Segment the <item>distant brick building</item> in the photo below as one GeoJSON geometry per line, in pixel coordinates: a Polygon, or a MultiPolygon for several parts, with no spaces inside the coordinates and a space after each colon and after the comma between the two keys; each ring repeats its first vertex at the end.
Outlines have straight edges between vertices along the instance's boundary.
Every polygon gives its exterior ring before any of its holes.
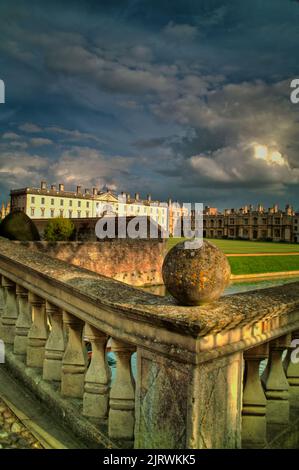
{"type": "Polygon", "coordinates": [[[218,238],[273,241],[278,242],[282,241],[287,242],[299,242],[299,214],[296,215],[292,207],[287,205],[283,211],[276,205],[266,210],[260,203],[256,208],[250,205],[237,209],[225,209],[222,213],[213,208],[205,207],[203,218],[203,236],[207,238],[218,238]]]}

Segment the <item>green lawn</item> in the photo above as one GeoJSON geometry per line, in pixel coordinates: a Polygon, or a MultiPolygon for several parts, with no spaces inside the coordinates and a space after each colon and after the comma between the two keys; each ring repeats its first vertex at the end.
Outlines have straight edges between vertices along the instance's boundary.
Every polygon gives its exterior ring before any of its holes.
{"type": "Polygon", "coordinates": [[[297,269],[299,272],[299,256],[286,255],[284,256],[277,256],[241,257],[232,257],[228,258],[231,268],[232,274],[236,275],[249,274],[256,274],[274,272],[296,271],[297,269]]]}
{"type": "MultiPolygon", "coordinates": [[[[232,274],[236,275],[249,274],[255,274],[275,272],[295,271],[299,269],[299,255],[285,255],[283,256],[260,256],[256,257],[250,256],[230,257],[228,258],[231,268],[232,274]]],[[[233,240],[211,239],[209,241],[216,245],[226,254],[240,254],[263,253],[286,253],[299,252],[299,244],[293,244],[257,242],[233,240]]],[[[168,248],[170,249],[179,242],[184,240],[183,238],[179,239],[170,238],[168,241],[168,248]]]]}
{"type": "MultiPolygon", "coordinates": [[[[242,254],[259,253],[278,253],[295,252],[299,252],[299,244],[276,243],[270,242],[262,242],[246,241],[234,240],[212,239],[208,240],[219,247],[224,253],[229,254],[238,253],[242,254]]],[[[170,250],[174,245],[183,240],[183,238],[180,239],[170,238],[169,237],[168,244],[170,250]]]]}

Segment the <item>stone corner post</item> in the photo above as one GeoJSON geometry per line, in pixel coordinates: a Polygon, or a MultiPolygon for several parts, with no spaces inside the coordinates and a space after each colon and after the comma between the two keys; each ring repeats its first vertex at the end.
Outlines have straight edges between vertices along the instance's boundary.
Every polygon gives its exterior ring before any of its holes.
{"type": "Polygon", "coordinates": [[[242,389],[242,374],[243,370],[242,353],[234,353],[225,357],[197,364],[186,363],[183,359],[179,361],[138,347],[137,354],[138,359],[136,393],[135,448],[201,449],[220,448],[241,448],[241,411],[242,389]]]}

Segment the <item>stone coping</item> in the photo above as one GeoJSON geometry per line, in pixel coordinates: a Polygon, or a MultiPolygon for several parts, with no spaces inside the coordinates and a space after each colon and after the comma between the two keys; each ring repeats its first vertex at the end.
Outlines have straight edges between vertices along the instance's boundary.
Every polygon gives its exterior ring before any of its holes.
{"type": "Polygon", "coordinates": [[[164,298],[139,290],[120,282],[50,257],[42,253],[27,249],[19,244],[2,238],[0,242],[0,272],[19,284],[74,314],[114,337],[131,342],[144,347],[154,348],[170,355],[177,354],[185,361],[193,361],[198,352],[201,351],[201,360],[207,360],[238,349],[244,349],[279,336],[299,328],[299,282],[293,283],[287,285],[223,297],[215,302],[197,307],[178,306],[175,300],[170,297],[164,298]]]}

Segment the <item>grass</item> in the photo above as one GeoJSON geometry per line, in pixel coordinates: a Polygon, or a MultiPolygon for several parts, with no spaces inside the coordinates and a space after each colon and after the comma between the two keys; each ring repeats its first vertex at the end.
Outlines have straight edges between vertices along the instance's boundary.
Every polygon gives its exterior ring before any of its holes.
{"type": "MultiPolygon", "coordinates": [[[[211,242],[220,248],[224,253],[229,254],[239,254],[262,253],[278,253],[299,252],[299,244],[280,243],[268,242],[243,241],[239,240],[212,239],[211,239],[207,239],[211,242]]],[[[182,238],[169,238],[168,243],[168,248],[170,249],[179,242],[185,240],[182,238]]]]}
{"type": "MultiPolygon", "coordinates": [[[[283,256],[262,256],[254,257],[250,256],[230,257],[228,258],[231,268],[232,274],[236,275],[257,274],[276,272],[299,271],[299,255],[285,255],[283,256]]],[[[221,249],[225,254],[242,254],[265,253],[286,253],[299,252],[299,245],[295,244],[264,242],[243,241],[235,240],[211,239],[210,241],[221,249]]],[[[168,241],[168,249],[170,249],[179,242],[184,240],[183,238],[179,239],[170,238],[168,241]]]]}
{"type": "Polygon", "coordinates": [[[249,257],[234,257],[228,258],[231,268],[232,274],[236,275],[249,274],[255,274],[275,272],[279,272],[294,271],[299,270],[299,256],[285,255],[287,256],[277,256],[273,257],[269,256],[249,257]]]}

